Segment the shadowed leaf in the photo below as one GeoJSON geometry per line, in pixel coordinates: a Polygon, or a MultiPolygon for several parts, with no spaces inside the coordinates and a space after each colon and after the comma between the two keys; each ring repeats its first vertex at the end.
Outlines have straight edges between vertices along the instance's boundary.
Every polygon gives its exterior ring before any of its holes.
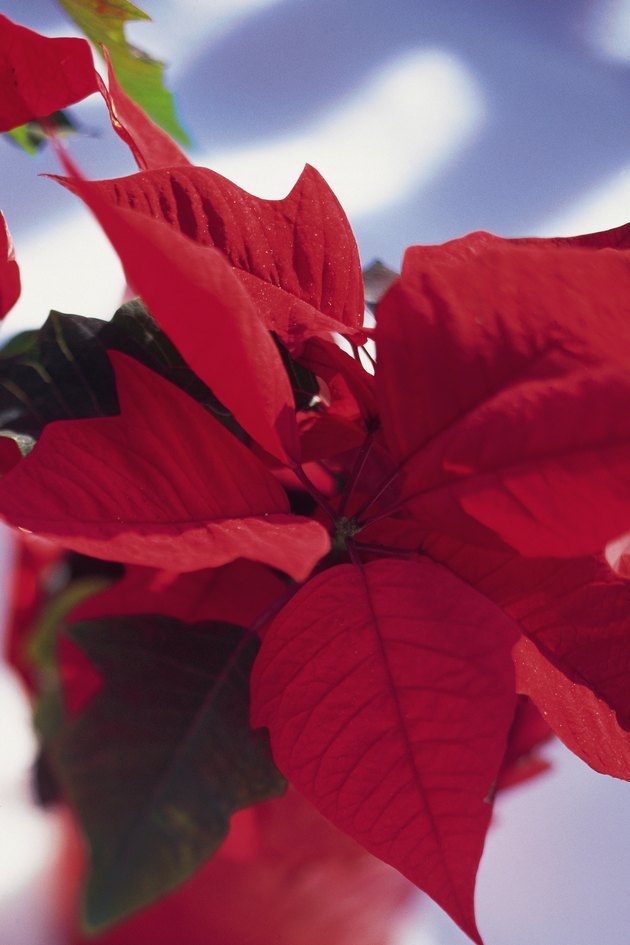
{"type": "Polygon", "coordinates": [[[135,299],[122,306],[111,321],[52,312],[40,331],[25,332],[10,341],[0,353],[0,427],[37,438],[48,423],[57,420],[113,415],[119,410],[113,374],[107,351],[116,350],[129,355],[171,381],[199,402],[226,426],[242,438],[247,438],[229,412],[219,403],[205,384],[191,371],[170,341],[147,312],[140,300],[135,299]]]}
{"type": "Polygon", "coordinates": [[[265,738],[249,727],[249,673],[259,644],[234,625],[214,623],[187,625],[159,616],[136,616],[76,624],[69,632],[104,677],[104,687],[61,734],[54,748],[55,763],[65,794],[76,811],[89,841],[92,861],[85,902],[86,926],[96,930],[148,903],[190,877],[219,846],[227,834],[232,812],[283,792],[286,783],[273,764],[265,738]]]}

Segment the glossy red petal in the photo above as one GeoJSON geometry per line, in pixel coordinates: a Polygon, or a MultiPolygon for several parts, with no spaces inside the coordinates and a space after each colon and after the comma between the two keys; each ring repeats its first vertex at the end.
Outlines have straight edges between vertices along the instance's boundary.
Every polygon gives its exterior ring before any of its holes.
{"type": "Polygon", "coordinates": [[[253,303],[223,256],[216,250],[198,245],[160,220],[116,206],[104,199],[99,185],[81,179],[67,156],[61,153],[66,169],[73,175],[72,186],[91,209],[120,257],[129,283],[140,296],[190,366],[260,445],[281,460],[289,462],[297,458],[299,449],[292,391],[276,346],[257,316],[253,303]]]}
{"type": "Polygon", "coordinates": [[[44,118],[98,91],[91,50],[87,41],[77,38],[48,38],[13,22],[4,15],[0,15],[0,84],[2,91],[0,98],[0,131],[7,131],[31,120],[44,118]]]}
{"type": "Polygon", "coordinates": [[[16,261],[12,241],[4,217],[0,213],[0,318],[4,318],[20,296],[21,286],[19,269],[16,261]]]}
{"type": "Polygon", "coordinates": [[[492,553],[458,544],[439,537],[424,540],[426,550],[494,602],[521,627],[528,640],[515,648],[519,689],[535,703],[545,720],[567,746],[598,771],[630,780],[630,584],[612,574],[605,562],[599,558],[553,559],[524,559],[510,553],[492,553]]]}
{"type": "Polygon", "coordinates": [[[280,200],[267,200],[250,194],[217,173],[201,167],[175,167],[92,184],[112,204],[163,221],[201,246],[215,248],[222,253],[240,277],[265,325],[289,344],[298,344],[311,335],[328,335],[335,330],[355,333],[363,322],[363,285],[357,247],[347,219],[334,194],[315,169],[307,165],[288,196],[280,200]]]}
{"type": "Polygon", "coordinates": [[[225,564],[241,556],[267,563],[302,581],[329,546],[329,538],[320,524],[288,514],[288,501],[283,489],[257,458],[195,401],[167,381],[122,354],[111,354],[116,369],[121,416],[53,423],[46,428],[36,447],[0,484],[0,513],[12,524],[58,540],[71,549],[107,559],[185,572],[225,564]]]}
{"type": "Polygon", "coordinates": [[[514,625],[497,608],[443,568],[425,558],[418,561],[377,560],[363,568],[345,564],[318,575],[298,593],[269,627],[252,675],[253,724],[269,726],[274,757],[285,775],[334,823],[429,893],[477,943],[480,939],[474,919],[473,897],[475,876],[492,808],[487,799],[500,767],[515,707],[514,680],[510,651],[517,635],[514,625]]]}
{"type": "Polygon", "coordinates": [[[189,159],[169,135],[154,122],[133,99],[128,96],[116,78],[107,49],[103,46],[103,53],[107,64],[108,74],[108,87],[99,79],[99,87],[108,108],[113,128],[130,149],[140,169],[144,170],[190,164],[189,159]]]}
{"type": "Polygon", "coordinates": [[[422,521],[472,542],[481,536],[476,521],[524,554],[569,556],[593,553],[630,526],[630,413],[630,330],[626,300],[630,291],[630,258],[625,251],[519,246],[474,236],[435,248],[415,247],[407,253],[401,281],[390,290],[378,309],[378,361],[376,379],[386,436],[394,454],[406,464],[407,508],[422,521]]]}

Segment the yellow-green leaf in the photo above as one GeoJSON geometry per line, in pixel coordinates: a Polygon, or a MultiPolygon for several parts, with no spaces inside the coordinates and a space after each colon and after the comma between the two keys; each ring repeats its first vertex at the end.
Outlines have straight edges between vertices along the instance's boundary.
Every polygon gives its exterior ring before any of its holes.
{"type": "Polygon", "coordinates": [[[88,38],[96,45],[103,43],[108,49],[117,78],[129,96],[141,106],[153,120],[181,143],[188,144],[189,140],[176,115],[172,93],[163,85],[163,63],[153,59],[128,43],[124,30],[125,22],[151,19],[150,16],[126,0],[58,0],[59,4],[70,16],[88,38]]]}
{"type": "MultiPolygon", "coordinates": [[[[33,120],[6,133],[15,143],[30,155],[34,155],[41,149],[49,138],[40,121],[33,120]]],[[[57,111],[47,118],[48,123],[53,125],[58,136],[67,136],[75,132],[76,128],[67,115],[61,111],[57,111]]]]}

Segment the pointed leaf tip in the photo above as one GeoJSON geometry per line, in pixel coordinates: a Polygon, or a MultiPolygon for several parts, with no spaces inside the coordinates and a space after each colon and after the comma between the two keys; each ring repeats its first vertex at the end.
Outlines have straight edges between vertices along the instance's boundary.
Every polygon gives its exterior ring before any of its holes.
{"type": "Polygon", "coordinates": [[[121,259],[129,283],[142,298],[151,313],[191,367],[257,442],[275,457],[289,464],[299,458],[299,445],[292,390],[275,343],[258,316],[252,300],[224,256],[213,247],[199,245],[161,220],[115,204],[98,183],[86,181],[67,154],[58,146],[59,156],[70,177],[65,183],[82,198],[95,216],[121,259]]]}
{"type": "Polygon", "coordinates": [[[437,901],[474,941],[481,942],[475,919],[473,899],[476,873],[492,809],[487,799],[502,763],[515,708],[514,673],[510,651],[518,634],[513,623],[488,601],[443,568],[424,558],[419,561],[375,561],[360,569],[346,564],[320,574],[299,591],[267,630],[252,677],[253,722],[269,727],[273,754],[281,770],[334,824],[403,873],[437,901]]]}

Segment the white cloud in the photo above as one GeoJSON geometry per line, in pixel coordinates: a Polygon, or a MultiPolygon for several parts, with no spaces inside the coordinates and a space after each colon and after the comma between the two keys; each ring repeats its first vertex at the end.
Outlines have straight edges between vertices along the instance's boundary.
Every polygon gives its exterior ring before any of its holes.
{"type": "Polygon", "coordinates": [[[467,144],[483,123],[485,110],[481,92],[472,74],[456,57],[443,50],[416,49],[391,61],[378,71],[360,88],[342,100],[322,117],[295,132],[287,133],[261,145],[206,154],[200,160],[252,192],[268,197],[283,197],[307,162],[316,166],[334,189],[351,219],[383,210],[404,198],[405,194],[427,183],[467,144]]]}
{"type": "Polygon", "coordinates": [[[42,324],[51,308],[68,313],[108,318],[120,303],[125,287],[125,281],[119,261],[108,241],[87,210],[78,209],[71,214],[15,244],[16,257],[20,266],[22,285],[22,294],[15,307],[4,320],[0,329],[0,338],[6,338],[22,330],[42,324]]]}
{"type": "Polygon", "coordinates": [[[614,61],[625,62],[630,62],[630,0],[600,0],[588,5],[584,15],[582,34],[586,42],[598,55],[614,61]]]}
{"type": "Polygon", "coordinates": [[[564,210],[556,213],[541,222],[532,235],[547,236],[573,235],[604,230],[626,223],[630,218],[630,164],[589,190],[564,210]]]}
{"type": "Polygon", "coordinates": [[[276,4],[282,0],[193,0],[180,0],[176,3],[162,5],[160,11],[154,10],[156,25],[153,29],[146,21],[129,22],[126,30],[128,38],[140,48],[169,63],[168,80],[171,85],[178,75],[189,68],[190,61],[203,49],[223,38],[248,17],[276,4]]]}

